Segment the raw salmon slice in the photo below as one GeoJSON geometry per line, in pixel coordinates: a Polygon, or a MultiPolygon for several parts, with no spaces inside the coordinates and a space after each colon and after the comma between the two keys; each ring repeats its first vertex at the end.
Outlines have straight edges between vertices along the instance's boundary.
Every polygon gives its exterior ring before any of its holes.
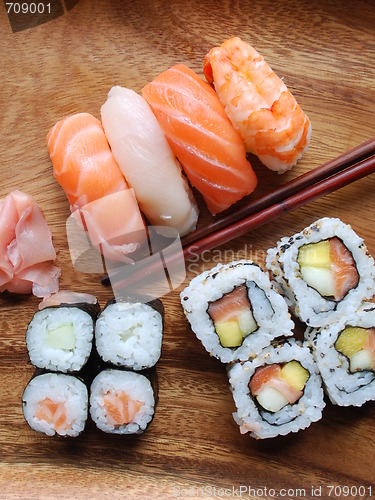
{"type": "Polygon", "coordinates": [[[181,163],[190,181],[202,194],[212,215],[221,212],[243,197],[253,192],[258,182],[250,164],[246,159],[245,146],[229,120],[221,103],[214,90],[195,73],[184,65],[177,65],[162,73],[143,88],[142,94],[153,110],[162,128],[173,151],[181,163]]]}
{"type": "Polygon", "coordinates": [[[118,166],[113,157],[100,121],[88,113],[79,113],[67,117],[56,124],[49,132],[47,136],[47,146],[53,165],[55,178],[63,188],[72,206],[80,207],[105,196],[129,188],[118,166]]]}
{"type": "Polygon", "coordinates": [[[48,424],[53,425],[55,431],[65,430],[71,428],[67,421],[66,410],[64,402],[56,402],[47,397],[43,400],[39,402],[38,409],[35,415],[37,419],[46,421],[48,424]]]}
{"type": "Polygon", "coordinates": [[[348,292],[350,290],[358,285],[359,277],[352,255],[339,238],[335,237],[330,239],[330,249],[331,269],[334,275],[335,289],[335,300],[340,301],[348,292]]]}
{"type": "Polygon", "coordinates": [[[214,322],[223,322],[237,319],[239,311],[249,310],[251,306],[247,294],[247,289],[245,285],[238,286],[231,292],[225,295],[220,299],[211,303],[208,310],[209,314],[214,322]]]}
{"type": "Polygon", "coordinates": [[[279,378],[280,376],[281,369],[280,365],[276,364],[271,364],[269,365],[265,365],[258,368],[255,372],[251,379],[249,387],[252,394],[257,395],[264,384],[265,384],[270,380],[274,378],[279,378]]]}
{"type": "Polygon", "coordinates": [[[107,415],[114,425],[118,426],[125,425],[129,423],[133,420],[135,416],[143,405],[143,403],[137,400],[134,400],[127,395],[124,391],[120,391],[115,393],[108,392],[103,396],[104,404],[106,409],[107,415]]]}

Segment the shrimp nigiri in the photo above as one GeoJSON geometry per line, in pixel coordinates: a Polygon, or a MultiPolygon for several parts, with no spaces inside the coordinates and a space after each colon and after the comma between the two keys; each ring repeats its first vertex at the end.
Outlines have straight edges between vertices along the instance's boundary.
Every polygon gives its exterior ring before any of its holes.
{"type": "Polygon", "coordinates": [[[219,47],[215,47],[205,56],[204,65],[204,73],[208,82],[212,83],[234,127],[240,134],[245,143],[247,151],[257,155],[263,164],[270,169],[282,173],[292,168],[308,148],[311,134],[311,123],[283,82],[273,71],[261,55],[251,45],[236,37],[226,41],[219,47]]]}
{"type": "Polygon", "coordinates": [[[246,158],[245,146],[230,122],[221,103],[214,90],[195,73],[185,65],[176,65],[162,73],[144,87],[142,93],[154,112],[175,154],[181,163],[190,181],[202,194],[212,215],[218,213],[228,208],[234,203],[255,190],[257,182],[256,176],[246,158]]]}
{"type": "Polygon", "coordinates": [[[139,206],[149,222],[154,225],[164,225],[176,228],[182,236],[195,229],[198,216],[198,210],[192,193],[181,171],[181,167],[173,153],[155,116],[145,99],[132,90],[117,86],[110,90],[107,101],[101,108],[102,122],[115,159],[127,180],[134,190],[139,206]]]}
{"type": "Polygon", "coordinates": [[[63,188],[71,204],[71,209],[74,214],[78,210],[85,223],[94,246],[99,247],[104,255],[109,259],[122,262],[128,262],[127,254],[137,250],[145,237],[143,220],[133,192],[129,188],[112,154],[101,123],[93,116],[87,113],[79,113],[67,117],[56,124],[49,132],[47,136],[47,144],[54,171],[55,178],[63,188]]]}

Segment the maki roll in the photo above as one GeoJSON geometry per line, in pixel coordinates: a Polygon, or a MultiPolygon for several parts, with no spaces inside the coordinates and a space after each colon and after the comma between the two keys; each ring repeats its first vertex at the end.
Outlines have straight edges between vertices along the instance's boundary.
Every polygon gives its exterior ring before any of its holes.
{"type": "Polygon", "coordinates": [[[107,433],[120,434],[139,434],[144,432],[153,418],[156,402],[157,395],[150,380],[143,374],[129,371],[125,371],[114,369],[108,369],[102,371],[96,376],[91,385],[90,404],[90,414],[92,419],[99,429],[107,433]]]}
{"type": "Polygon", "coordinates": [[[31,363],[36,367],[52,371],[67,372],[75,372],[81,370],[87,361],[91,352],[95,321],[99,311],[99,304],[93,304],[81,303],[79,304],[64,304],[44,308],[35,313],[28,327],[26,334],[26,342],[31,363]]]}
{"type": "Polygon", "coordinates": [[[95,333],[95,340],[97,352],[103,361],[113,365],[135,370],[141,370],[154,366],[160,357],[162,344],[164,308],[161,300],[155,300],[147,303],[118,301],[113,300],[108,303],[96,322],[95,333]]]}
{"type": "Polygon", "coordinates": [[[80,380],[74,376],[58,373],[46,373],[36,376],[30,381],[26,387],[22,397],[23,412],[26,421],[32,429],[50,436],[54,435],[75,437],[79,435],[84,429],[88,414],[88,391],[86,385],[80,380]]]}
{"type": "Polygon", "coordinates": [[[325,389],[332,403],[342,406],[362,406],[366,401],[375,400],[375,304],[366,304],[358,311],[346,317],[343,321],[321,329],[310,329],[308,334],[312,341],[313,353],[321,375],[325,389]]]}
{"type": "Polygon", "coordinates": [[[285,300],[273,287],[267,274],[256,264],[250,261],[242,260],[223,265],[219,264],[210,271],[203,273],[192,280],[190,284],[181,294],[181,302],[192,329],[207,351],[220,360],[225,363],[253,358],[276,337],[285,336],[291,336],[294,325],[290,318],[285,300]]]}
{"type": "Polygon", "coordinates": [[[363,240],[347,225],[336,218],[324,218],[317,221],[294,236],[281,239],[275,248],[268,250],[267,254],[266,265],[281,288],[282,292],[286,296],[295,315],[309,326],[318,327],[336,322],[345,314],[355,311],[364,299],[370,299],[374,293],[374,279],[375,275],[374,260],[369,254],[363,240]]]}
{"type": "Polygon", "coordinates": [[[251,436],[259,439],[276,437],[307,428],[313,422],[317,421],[321,418],[324,405],[320,376],[309,347],[291,339],[283,343],[270,345],[261,352],[255,359],[244,362],[237,362],[231,365],[228,371],[230,386],[236,407],[236,411],[233,416],[243,434],[249,432],[251,436]]]}

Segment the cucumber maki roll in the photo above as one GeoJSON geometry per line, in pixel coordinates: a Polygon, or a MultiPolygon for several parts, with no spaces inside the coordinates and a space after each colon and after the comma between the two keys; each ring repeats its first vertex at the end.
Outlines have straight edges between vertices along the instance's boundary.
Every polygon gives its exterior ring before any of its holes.
{"type": "Polygon", "coordinates": [[[224,265],[219,264],[208,272],[203,273],[193,279],[189,285],[181,294],[181,303],[192,329],[207,351],[224,363],[240,360],[246,360],[254,357],[275,338],[283,336],[291,336],[294,325],[290,318],[285,300],[273,287],[268,276],[258,265],[250,261],[243,260],[224,265]]]}
{"type": "Polygon", "coordinates": [[[375,400],[375,304],[367,304],[362,306],[360,310],[347,316],[343,321],[321,329],[310,329],[308,335],[312,340],[313,353],[321,375],[326,392],[332,403],[342,406],[362,406],[366,401],[375,400]]]}
{"type": "Polygon", "coordinates": [[[273,279],[277,281],[290,304],[292,312],[309,326],[318,327],[336,322],[344,315],[356,310],[364,299],[370,299],[374,293],[374,281],[375,275],[374,260],[369,254],[363,240],[352,229],[349,225],[345,224],[336,218],[324,218],[317,221],[299,233],[282,239],[278,242],[276,248],[269,249],[267,253],[266,266],[271,271],[273,279]]]}
{"type": "Polygon", "coordinates": [[[230,386],[236,407],[233,417],[243,434],[249,432],[252,437],[259,439],[270,438],[298,431],[306,428],[313,422],[318,421],[321,417],[324,406],[323,393],[320,376],[309,347],[291,339],[283,343],[270,345],[266,348],[253,360],[233,363],[228,370],[230,386]]]}
{"type": "Polygon", "coordinates": [[[49,436],[57,435],[62,436],[76,437],[84,430],[88,414],[88,391],[86,386],[81,380],[74,376],[58,373],[43,373],[32,378],[26,387],[22,397],[23,412],[25,419],[31,428],[36,431],[41,432],[49,436]]]}
{"type": "Polygon", "coordinates": [[[135,370],[142,370],[154,366],[160,358],[162,345],[164,308],[161,300],[155,300],[147,303],[110,300],[97,320],[95,330],[95,340],[97,352],[103,361],[113,365],[135,370]]]}
{"type": "Polygon", "coordinates": [[[90,391],[90,414],[97,427],[101,430],[107,433],[127,435],[130,434],[139,434],[144,432],[153,418],[157,399],[157,390],[150,380],[143,374],[136,372],[114,369],[107,369],[100,372],[95,378],[92,383],[90,391]]]}
{"type": "Polygon", "coordinates": [[[35,313],[27,329],[26,336],[26,342],[31,363],[36,367],[52,371],[67,372],[77,372],[81,370],[89,358],[92,348],[95,321],[99,311],[99,305],[86,303],[74,304],[63,303],[59,305],[46,307],[35,313]]]}

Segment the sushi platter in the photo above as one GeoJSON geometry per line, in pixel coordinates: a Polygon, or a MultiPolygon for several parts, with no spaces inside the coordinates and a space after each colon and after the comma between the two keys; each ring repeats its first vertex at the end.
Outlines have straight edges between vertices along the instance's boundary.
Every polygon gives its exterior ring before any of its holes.
{"type": "Polygon", "coordinates": [[[0,131],[3,138],[0,157],[0,488],[3,499],[161,498],[374,498],[374,470],[375,368],[375,172],[375,71],[373,60],[375,41],[375,6],[370,0],[358,0],[342,5],[336,1],[310,0],[181,1],[135,0],[131,2],[78,0],[50,2],[6,3],[0,10],[0,29],[3,40],[0,131]],[[319,177],[316,188],[300,181],[335,159],[353,149],[355,174],[319,177]],[[159,278],[158,255],[162,255],[163,284],[159,278]],[[124,279],[121,269],[134,269],[124,279]]]}

